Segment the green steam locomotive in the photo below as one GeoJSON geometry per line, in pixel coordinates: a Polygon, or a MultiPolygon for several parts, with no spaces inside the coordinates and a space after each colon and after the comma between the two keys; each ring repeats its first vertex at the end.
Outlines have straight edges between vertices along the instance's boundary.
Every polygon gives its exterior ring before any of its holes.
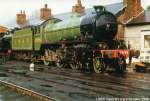
{"type": "Polygon", "coordinates": [[[99,73],[105,71],[108,66],[111,67],[115,67],[116,70],[123,71],[125,70],[126,66],[125,58],[127,57],[128,53],[129,52],[125,50],[124,51],[123,46],[125,46],[118,41],[113,39],[116,35],[118,27],[117,18],[111,13],[105,10],[106,9],[102,6],[95,6],[94,9],[96,11],[89,13],[91,14],[80,14],[72,13],[72,15],[67,19],[63,20],[56,18],[52,18],[37,26],[31,26],[17,30],[14,33],[12,37],[12,52],[14,57],[19,60],[23,60],[42,61],[46,65],[50,65],[48,64],[54,63],[60,68],[65,67],[67,66],[72,68],[73,69],[88,69],[93,70],[97,73],[99,73]]]}

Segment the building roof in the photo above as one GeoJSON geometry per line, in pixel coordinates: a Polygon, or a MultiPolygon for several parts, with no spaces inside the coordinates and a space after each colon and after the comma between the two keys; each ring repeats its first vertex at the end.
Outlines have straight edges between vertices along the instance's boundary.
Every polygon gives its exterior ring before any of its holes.
{"type": "MultiPolygon", "coordinates": [[[[117,13],[121,11],[124,7],[122,2],[120,3],[116,3],[104,6],[107,8],[105,9],[111,12],[116,15],[117,13]]],[[[30,25],[38,25],[44,22],[44,20],[41,20],[39,14],[40,16],[40,12],[36,13],[36,17],[34,14],[33,16],[35,17],[30,17],[29,22],[30,25]]],[[[53,18],[57,18],[63,20],[65,20],[75,15],[71,12],[66,12],[68,13],[63,13],[54,15],[53,18]]],[[[91,13],[95,12],[94,8],[90,8],[86,9],[84,14],[81,15],[89,14],[93,14],[91,13]]]]}
{"type": "Polygon", "coordinates": [[[130,26],[144,25],[150,24],[150,11],[143,11],[140,15],[134,18],[125,25],[130,26]]]}
{"type": "Polygon", "coordinates": [[[7,28],[3,26],[0,26],[0,33],[4,33],[7,32],[7,28]]]}
{"type": "Polygon", "coordinates": [[[116,15],[118,13],[124,9],[125,7],[123,3],[124,2],[119,2],[121,3],[116,3],[108,5],[106,5],[106,10],[110,11],[111,12],[116,15]]]}
{"type": "MultiPolygon", "coordinates": [[[[42,24],[45,20],[40,19],[40,12],[38,11],[36,11],[31,15],[30,16],[28,19],[28,26],[33,25],[38,25],[42,24]]],[[[117,3],[106,5],[105,4],[106,10],[107,10],[111,12],[116,15],[118,13],[125,8],[126,7],[124,7],[122,2],[118,3],[117,3]]],[[[64,13],[55,15],[52,17],[57,18],[63,20],[70,18],[73,14],[71,13],[73,12],[67,12],[69,13],[64,13]]],[[[12,28],[16,27],[20,28],[20,27],[16,22],[15,18],[11,20],[8,24],[8,28],[12,28]]],[[[91,13],[95,12],[94,8],[89,8],[88,10],[87,8],[84,14],[93,14],[91,13]]]]}
{"type": "MultiPolygon", "coordinates": [[[[124,9],[124,7],[122,1],[121,3],[116,3],[108,5],[105,5],[106,10],[111,12],[116,15],[118,13],[122,10],[124,9]]],[[[54,18],[57,18],[63,20],[68,19],[68,17],[72,16],[72,12],[69,12],[65,13],[54,15],[54,18]]],[[[87,9],[86,9],[84,14],[82,15],[89,14],[95,13],[95,12],[94,8],[89,8],[87,9]]]]}

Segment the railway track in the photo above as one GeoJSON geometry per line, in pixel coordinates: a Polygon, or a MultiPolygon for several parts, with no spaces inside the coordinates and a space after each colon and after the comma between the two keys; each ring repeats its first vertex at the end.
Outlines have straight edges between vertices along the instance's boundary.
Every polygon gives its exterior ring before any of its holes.
{"type": "Polygon", "coordinates": [[[136,73],[132,73],[120,74],[122,75],[118,74],[112,74],[114,75],[108,74],[109,75],[97,74],[93,73],[93,74],[88,73],[86,74],[78,71],[75,71],[75,72],[71,70],[63,69],[59,70],[49,69],[51,70],[47,70],[44,72],[51,74],[60,76],[59,75],[61,74],[62,77],[70,79],[75,80],[86,82],[88,81],[89,82],[93,82],[97,83],[99,82],[103,82],[105,83],[106,82],[111,84],[109,85],[114,84],[119,86],[120,85],[129,87],[133,87],[133,88],[135,87],[130,84],[134,81],[135,82],[144,83],[142,82],[150,84],[150,75],[148,74],[136,73]],[[76,72],[77,72],[77,76],[76,73],[76,72]],[[106,79],[103,79],[104,78],[106,79]]]}
{"type": "Polygon", "coordinates": [[[38,99],[38,100],[43,101],[56,101],[54,99],[47,96],[41,94],[37,92],[35,92],[33,91],[20,86],[10,83],[0,80],[0,85],[7,86],[5,87],[11,88],[11,89],[21,93],[24,95],[28,95],[38,99]]]}
{"type": "MultiPolygon", "coordinates": [[[[128,74],[120,75],[119,77],[112,75],[114,76],[107,74],[109,75],[100,74],[82,73],[78,71],[75,71],[66,69],[62,69],[62,68],[58,70],[56,69],[50,68],[46,66],[36,65],[36,67],[41,67],[45,68],[45,70],[41,72],[36,72],[38,71],[32,72],[27,72],[29,73],[25,76],[22,77],[25,79],[35,79],[39,81],[40,82],[45,82],[47,83],[39,86],[42,86],[48,88],[52,85],[51,84],[59,86],[65,86],[69,88],[76,88],[81,90],[82,91],[89,92],[90,90],[92,98],[93,97],[100,96],[106,97],[104,96],[115,97],[142,97],[140,96],[149,97],[150,95],[150,86],[149,78],[150,80],[149,74],[127,73],[128,74]]],[[[23,63],[24,64],[27,66],[29,64],[23,63]]],[[[10,75],[15,75],[11,73],[10,73],[10,75]]]]}
{"type": "MultiPolygon", "coordinates": [[[[117,93],[117,90],[118,89],[114,89],[110,87],[106,88],[108,89],[111,91],[107,91],[107,93],[105,87],[99,86],[92,83],[85,81],[84,83],[82,79],[82,82],[74,79],[74,81],[75,81],[77,82],[73,84],[72,82],[72,84],[67,82],[63,82],[62,80],[48,79],[43,78],[32,75],[29,76],[29,75],[22,78],[27,79],[37,79],[37,80],[46,82],[50,84],[53,83],[55,84],[62,85],[69,87],[77,88],[88,91],[91,91],[98,94],[103,94],[101,93],[106,94],[108,94],[106,95],[120,97],[124,94],[121,95],[120,93],[116,94],[112,93],[114,92],[112,91],[111,90],[116,90],[117,93]]],[[[12,73],[10,73],[6,75],[12,76],[12,73]]],[[[67,81],[67,80],[65,77],[66,81],[67,81]]],[[[69,77],[68,80],[70,80],[69,77]]],[[[122,91],[120,90],[118,90],[118,91],[122,91]]],[[[47,86],[48,88],[48,85],[47,86]]]]}
{"type": "MultiPolygon", "coordinates": [[[[99,81],[95,80],[92,80],[92,78],[90,79],[85,78],[87,77],[77,77],[70,75],[65,75],[61,74],[61,76],[63,79],[67,79],[76,81],[80,82],[85,85],[89,85],[95,87],[102,88],[106,88],[110,90],[123,91],[127,89],[132,91],[130,92],[134,91],[132,92],[137,92],[138,90],[142,92],[142,91],[149,92],[150,92],[150,88],[146,87],[148,88],[143,88],[141,84],[141,86],[136,86],[132,85],[133,83],[133,81],[129,81],[128,78],[126,81],[126,78],[118,78],[118,80],[114,79],[114,80],[111,78],[110,77],[108,81],[108,79],[106,80],[101,78],[105,78],[108,76],[104,76],[104,75],[100,77],[99,81]],[[123,81],[124,81],[125,79],[125,82],[120,82],[123,81]]],[[[49,76],[53,76],[50,74],[57,75],[59,78],[60,74],[56,74],[56,72],[48,71],[46,72],[49,73],[49,76]]],[[[144,82],[145,84],[145,82],[148,83],[149,86],[150,82],[145,80],[144,82]]],[[[141,82],[143,82],[142,80],[141,82]]]]}
{"type": "MultiPolygon", "coordinates": [[[[86,89],[85,87],[86,85],[88,89],[92,91],[92,87],[96,88],[98,88],[95,90],[100,91],[103,89],[101,88],[105,89],[103,91],[107,90],[109,89],[110,91],[109,93],[112,95],[118,97],[116,96],[123,96],[123,94],[121,95],[121,93],[118,93],[118,95],[115,93],[116,94],[112,93],[114,94],[110,93],[111,92],[115,91],[122,92],[120,91],[125,91],[126,89],[131,90],[132,96],[133,94],[137,95],[137,93],[135,92],[141,91],[150,92],[150,91],[149,87],[148,89],[141,88],[139,87],[135,87],[128,84],[119,83],[115,82],[108,82],[107,80],[107,82],[103,80],[103,82],[101,79],[101,82],[89,80],[78,78],[74,77],[73,79],[73,77],[63,76],[63,79],[67,80],[65,81],[70,80],[75,81],[81,84],[83,84],[83,87],[80,87],[86,89]],[[91,86],[91,89],[88,88],[90,88],[91,86]],[[100,87],[101,89],[99,89],[100,87]]],[[[80,85],[70,84],[70,86],[78,87],[80,85]]],[[[48,76],[52,76],[51,74],[48,76]]],[[[104,91],[103,93],[105,93],[104,91]]],[[[108,92],[106,93],[108,94],[108,92]]]]}

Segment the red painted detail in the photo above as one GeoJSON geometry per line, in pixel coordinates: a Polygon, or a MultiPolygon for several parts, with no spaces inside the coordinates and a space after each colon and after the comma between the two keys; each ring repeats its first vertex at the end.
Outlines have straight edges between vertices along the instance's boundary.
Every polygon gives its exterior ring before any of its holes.
{"type": "Polygon", "coordinates": [[[7,52],[9,54],[11,54],[12,52],[9,48],[7,52]]]}
{"type": "Polygon", "coordinates": [[[2,52],[0,52],[0,56],[10,56],[12,54],[12,50],[8,49],[6,50],[5,50],[2,52]]]}
{"type": "Polygon", "coordinates": [[[123,50],[120,49],[116,50],[97,50],[96,53],[99,52],[102,54],[101,58],[116,58],[123,57],[128,58],[129,56],[130,50],[123,50]]]}

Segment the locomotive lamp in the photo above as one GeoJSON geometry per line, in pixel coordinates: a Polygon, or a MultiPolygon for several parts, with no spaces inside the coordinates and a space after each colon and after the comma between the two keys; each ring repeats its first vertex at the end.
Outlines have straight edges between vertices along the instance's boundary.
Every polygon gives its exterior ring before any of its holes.
{"type": "Polygon", "coordinates": [[[94,6],[94,8],[96,12],[97,13],[104,12],[105,11],[105,7],[103,6],[94,6]]]}

